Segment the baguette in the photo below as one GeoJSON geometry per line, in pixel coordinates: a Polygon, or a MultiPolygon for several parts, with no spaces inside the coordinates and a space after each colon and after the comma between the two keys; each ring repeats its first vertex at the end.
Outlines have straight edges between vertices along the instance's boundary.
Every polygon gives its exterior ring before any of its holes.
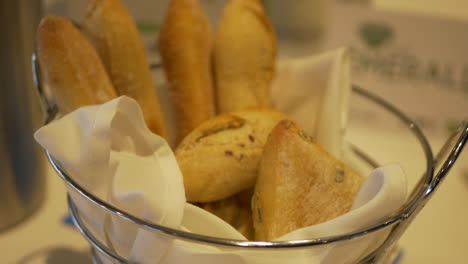
{"type": "Polygon", "coordinates": [[[276,38],[272,25],[265,14],[258,0],[231,0],[225,9],[219,22],[215,38],[214,55],[214,66],[218,112],[225,113],[252,106],[270,106],[270,89],[275,68],[276,50],[276,38]]]}
{"type": "Polygon", "coordinates": [[[139,104],[141,108],[146,122],[149,128],[155,133],[167,138],[167,134],[164,120],[158,96],[154,86],[146,55],[142,41],[134,21],[120,0],[90,0],[88,4],[86,13],[82,25],[82,29],[91,42],[95,47],[103,61],[118,95],[125,95],[134,98],[139,104]]]}
{"type": "Polygon", "coordinates": [[[273,129],[265,146],[264,154],[259,167],[259,172],[252,201],[252,207],[256,240],[265,241],[273,240],[292,231],[300,228],[317,224],[333,219],[349,211],[355,197],[364,181],[364,178],[345,165],[331,156],[295,125],[292,121],[284,120],[273,129]]]}
{"type": "Polygon", "coordinates": [[[158,46],[167,80],[169,84],[169,92],[175,114],[177,135],[176,136],[176,143],[180,142],[186,135],[203,122],[214,116],[214,104],[211,67],[212,38],[212,32],[207,18],[198,0],[172,0],[169,5],[168,10],[161,26],[158,39],[158,46]]]}
{"type": "Polygon", "coordinates": [[[44,81],[50,88],[59,111],[64,114],[71,112],[82,106],[99,104],[104,103],[116,97],[117,95],[102,63],[94,48],[76,27],[68,19],[58,16],[50,15],[43,18],[38,27],[36,38],[38,60],[44,81]]]}
{"type": "Polygon", "coordinates": [[[281,120],[287,118],[284,114],[268,109],[250,109],[217,116],[203,123],[189,134],[179,145],[175,151],[176,158],[183,175],[187,200],[193,202],[209,202],[221,200],[253,186],[255,182],[259,163],[268,134],[273,127],[281,120]]]}

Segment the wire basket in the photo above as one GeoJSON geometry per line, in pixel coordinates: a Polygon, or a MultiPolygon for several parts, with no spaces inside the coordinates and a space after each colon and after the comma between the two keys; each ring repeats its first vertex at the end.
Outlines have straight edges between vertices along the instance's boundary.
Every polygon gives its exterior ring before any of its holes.
{"type": "MultiPolygon", "coordinates": [[[[262,256],[270,256],[275,255],[279,263],[293,262],[297,258],[303,258],[312,252],[318,252],[322,249],[329,247],[339,247],[346,248],[351,243],[359,243],[374,237],[378,234],[385,234],[384,239],[375,240],[372,246],[361,252],[356,252],[351,256],[331,256],[343,263],[386,263],[391,250],[412,221],[428,201],[448,173],[460,154],[468,138],[468,125],[466,121],[462,123],[460,127],[447,141],[438,154],[434,157],[427,139],[417,125],[394,106],[383,99],[357,86],[353,86],[353,92],[351,104],[367,105],[372,110],[391,119],[391,126],[397,125],[404,129],[405,147],[404,151],[409,151],[422,161],[417,167],[416,171],[408,173],[414,180],[414,185],[411,193],[403,207],[393,215],[373,225],[351,233],[344,234],[307,240],[283,241],[247,241],[226,239],[196,234],[151,223],[130,214],[100,199],[83,188],[72,179],[58,161],[47,152],[48,160],[58,174],[64,181],[68,191],[68,204],[71,215],[77,227],[92,246],[94,263],[134,263],[130,259],[123,257],[118,246],[113,244],[107,235],[98,235],[78,208],[76,203],[85,203],[93,206],[105,214],[107,221],[111,219],[128,223],[137,228],[146,230],[159,238],[178,241],[186,245],[201,245],[232,253],[234,257],[239,252],[249,255],[255,255],[258,263],[262,263],[262,256]]],[[[46,123],[54,119],[57,113],[55,106],[48,100],[40,81],[37,66],[36,58],[33,54],[33,74],[47,117],[46,123]]],[[[355,142],[352,138],[348,138],[354,153],[362,163],[372,168],[389,161],[378,159],[371,154],[373,150],[362,149],[359,142],[355,142]]],[[[351,114],[349,130],[353,130],[353,114],[351,114]]],[[[414,165],[412,160],[399,161],[414,165]]],[[[159,250],[147,244],[148,250],[159,250]]],[[[233,257],[233,263],[244,263],[238,261],[233,257]]],[[[399,156],[395,155],[394,160],[398,161],[399,156]]],[[[228,259],[222,262],[231,263],[228,259]]],[[[381,144],[376,140],[375,145],[381,144]]]]}

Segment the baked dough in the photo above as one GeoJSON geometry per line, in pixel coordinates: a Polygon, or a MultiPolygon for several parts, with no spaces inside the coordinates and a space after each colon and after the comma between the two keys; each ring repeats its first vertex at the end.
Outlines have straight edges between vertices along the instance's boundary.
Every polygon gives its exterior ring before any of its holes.
{"type": "Polygon", "coordinates": [[[119,95],[125,95],[134,98],[139,104],[142,110],[146,122],[148,126],[154,133],[167,138],[166,126],[162,112],[158,96],[152,78],[143,43],[134,21],[120,0],[90,0],[88,4],[86,14],[82,23],[82,29],[96,49],[104,63],[113,84],[116,90],[119,95]]]}
{"type": "Polygon", "coordinates": [[[212,82],[212,73],[211,58],[213,37],[208,20],[198,0],[171,0],[167,12],[160,29],[158,39],[158,48],[162,59],[163,67],[168,83],[169,94],[174,109],[175,119],[175,126],[177,131],[176,144],[182,140],[186,135],[203,122],[214,116],[214,100],[212,82]]]}
{"type": "Polygon", "coordinates": [[[245,189],[251,188],[255,184],[259,162],[261,158],[267,137],[273,127],[281,120],[287,118],[284,114],[268,109],[250,109],[227,114],[223,114],[206,121],[190,133],[179,145],[175,151],[176,158],[183,175],[187,200],[193,202],[205,202],[218,201],[233,195],[245,189]]]}
{"type": "Polygon", "coordinates": [[[284,120],[273,129],[265,146],[264,153],[259,168],[259,172],[252,201],[252,207],[256,240],[265,241],[270,241],[297,229],[321,223],[337,217],[349,211],[356,195],[364,181],[363,177],[359,175],[350,168],[330,155],[301,130],[291,120],[284,120]]]}
{"type": "Polygon", "coordinates": [[[46,85],[48,85],[51,91],[59,111],[64,114],[71,112],[82,106],[100,104],[104,103],[116,97],[117,95],[102,63],[94,48],[80,31],[67,19],[60,16],[50,15],[43,18],[40,23],[37,30],[36,41],[37,53],[42,77],[46,85]]]}
{"type": "Polygon", "coordinates": [[[259,106],[270,106],[270,89],[275,69],[276,49],[276,38],[272,25],[265,14],[258,0],[230,0],[224,10],[218,25],[215,38],[214,57],[214,66],[218,113],[225,113],[239,110],[246,107],[259,106]]]}
{"type": "Polygon", "coordinates": [[[225,199],[218,201],[211,202],[207,203],[199,203],[198,205],[202,208],[211,213],[214,214],[228,223],[235,228],[249,240],[254,240],[254,232],[252,218],[251,203],[251,199],[253,192],[253,188],[249,188],[225,199]]]}

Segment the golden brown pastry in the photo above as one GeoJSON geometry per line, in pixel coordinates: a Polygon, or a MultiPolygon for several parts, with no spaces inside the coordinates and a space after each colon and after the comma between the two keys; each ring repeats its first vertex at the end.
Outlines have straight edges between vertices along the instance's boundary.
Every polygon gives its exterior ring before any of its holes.
{"type": "Polygon", "coordinates": [[[264,153],[259,168],[259,172],[252,201],[252,206],[255,234],[255,239],[265,241],[272,240],[300,228],[321,223],[337,217],[349,211],[354,199],[365,179],[353,171],[346,165],[332,157],[301,130],[292,121],[284,120],[277,125],[272,131],[265,146],[264,153]]]}
{"type": "Polygon", "coordinates": [[[91,105],[104,103],[116,97],[116,93],[103,65],[94,48],[76,27],[68,20],[63,17],[50,15],[43,18],[39,24],[36,37],[37,53],[42,76],[45,82],[50,88],[59,111],[65,114],[85,105],[91,105]]]}
{"type": "Polygon", "coordinates": [[[281,120],[286,118],[285,114],[266,109],[250,109],[217,116],[203,123],[189,134],[179,145],[175,151],[176,158],[183,175],[186,196],[188,201],[197,202],[208,202],[221,200],[253,186],[255,182],[259,163],[267,137],[271,129],[281,120]]]}
{"type": "Polygon", "coordinates": [[[219,201],[204,203],[199,204],[200,207],[214,214],[228,223],[235,228],[241,233],[249,240],[254,240],[254,234],[252,218],[251,203],[251,199],[253,192],[253,188],[249,188],[234,195],[219,201]]]}
{"type": "Polygon", "coordinates": [[[177,143],[190,132],[204,121],[210,119],[214,114],[214,105],[211,68],[212,34],[208,20],[198,0],[171,0],[164,20],[159,33],[158,44],[163,66],[169,85],[169,91],[174,109],[177,132],[176,143],[177,143]]]}
{"type": "Polygon", "coordinates": [[[217,109],[219,113],[224,113],[234,111],[251,106],[269,106],[270,89],[275,68],[276,48],[276,40],[273,28],[264,12],[258,0],[230,0],[223,13],[218,25],[215,39],[214,56],[214,66],[217,102],[217,109]]]}
{"type": "Polygon", "coordinates": [[[149,128],[155,133],[167,138],[166,128],[159,100],[154,86],[142,40],[140,36],[134,21],[120,0],[90,0],[87,9],[82,25],[82,30],[91,41],[100,55],[109,74],[113,84],[119,95],[125,95],[134,98],[140,105],[146,122],[149,128]]]}

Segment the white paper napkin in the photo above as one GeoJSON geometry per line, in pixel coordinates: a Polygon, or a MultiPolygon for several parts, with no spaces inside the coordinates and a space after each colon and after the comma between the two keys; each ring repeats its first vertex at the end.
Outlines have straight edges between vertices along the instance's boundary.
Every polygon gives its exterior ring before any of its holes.
{"type": "MultiPolygon", "coordinates": [[[[170,148],[162,138],[152,133],[145,125],[141,110],[135,101],[127,97],[121,97],[102,105],[83,107],[39,129],[35,135],[36,140],[55,157],[78,184],[99,198],[131,214],[168,227],[179,228],[182,221],[185,198],[182,176],[174,156],[170,148]]],[[[124,257],[128,257],[139,250],[141,241],[154,240],[154,236],[148,235],[147,231],[133,228],[124,222],[112,217],[108,227],[104,227],[106,220],[103,211],[92,206],[86,199],[82,199],[78,194],[71,192],[72,197],[94,230],[101,232],[107,231],[114,245],[124,257]]],[[[167,241],[151,241],[153,245],[162,248],[169,247],[167,241]]],[[[164,251],[151,250],[154,259],[160,258],[164,251]]],[[[97,236],[105,237],[104,233],[97,236]]]]}
{"type": "MultiPolygon", "coordinates": [[[[102,105],[84,107],[38,130],[35,135],[36,140],[55,157],[72,177],[85,189],[121,209],[151,222],[200,234],[240,240],[245,239],[239,232],[219,218],[195,206],[186,203],[183,186],[183,179],[173,154],[164,139],[151,133],[144,123],[140,108],[134,100],[127,97],[120,97],[102,105]]],[[[337,263],[344,259],[351,262],[377,246],[387,234],[386,230],[344,244],[328,245],[316,248],[266,251],[225,248],[176,239],[136,227],[122,220],[105,217],[103,212],[75,193],[70,190],[73,199],[97,237],[105,242],[107,238],[120,255],[138,263],[288,263],[337,263]]],[[[350,91],[349,68],[349,56],[345,48],[322,55],[281,63],[273,89],[273,102],[275,107],[289,115],[315,137],[317,141],[338,158],[343,157],[344,150],[342,141],[347,115],[347,105],[350,91]]],[[[370,174],[354,202],[352,211],[328,222],[294,231],[278,239],[281,240],[297,239],[301,240],[352,232],[370,225],[395,212],[403,203],[406,197],[406,177],[397,164],[382,166],[370,174]]]]}
{"type": "Polygon", "coordinates": [[[339,49],[327,52],[314,56],[296,59],[287,59],[279,63],[276,76],[272,90],[272,103],[274,108],[291,116],[301,127],[327,150],[331,154],[340,160],[343,156],[343,137],[345,132],[348,112],[348,107],[351,90],[350,70],[351,62],[349,51],[343,47],[339,49]]]}

